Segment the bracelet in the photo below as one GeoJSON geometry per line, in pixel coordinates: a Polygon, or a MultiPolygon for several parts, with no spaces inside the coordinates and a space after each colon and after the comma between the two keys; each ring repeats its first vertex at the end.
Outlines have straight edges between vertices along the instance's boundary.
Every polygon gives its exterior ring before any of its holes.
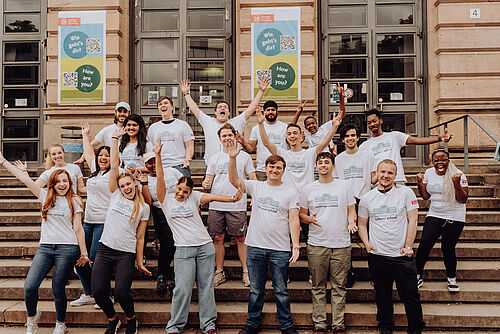
{"type": "Polygon", "coordinates": [[[189,95],[190,95],[190,92],[183,94],[184,96],[189,95]]]}
{"type": "Polygon", "coordinates": [[[234,198],[234,194],[231,198],[232,198],[232,202],[234,203],[235,202],[234,198]]]}
{"type": "Polygon", "coordinates": [[[299,249],[302,247],[299,245],[293,245],[293,248],[295,249],[299,249]]]}
{"type": "Polygon", "coordinates": [[[149,185],[148,184],[147,180],[146,182],[141,182],[139,183],[143,186],[149,185]]]}
{"type": "Polygon", "coordinates": [[[413,250],[414,249],[410,246],[406,246],[408,247],[404,247],[409,250],[413,250]]]}
{"type": "Polygon", "coordinates": [[[119,140],[119,138],[115,136],[112,136],[112,139],[116,139],[119,140]]]}
{"type": "Polygon", "coordinates": [[[444,140],[440,137],[442,136],[438,136],[437,140],[438,138],[437,142],[441,142],[444,140]]]}

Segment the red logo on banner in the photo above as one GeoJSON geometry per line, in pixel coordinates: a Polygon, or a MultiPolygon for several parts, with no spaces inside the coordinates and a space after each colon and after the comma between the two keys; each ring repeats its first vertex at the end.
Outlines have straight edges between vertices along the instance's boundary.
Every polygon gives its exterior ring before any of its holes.
{"type": "Polygon", "coordinates": [[[257,15],[251,15],[251,23],[273,23],[274,21],[274,14],[261,14],[257,15]]]}
{"type": "Polygon", "coordinates": [[[410,203],[413,205],[414,205],[418,204],[418,200],[415,200],[410,203]]]}
{"type": "Polygon", "coordinates": [[[58,23],[59,26],[80,26],[80,18],[78,17],[74,18],[59,18],[58,23]]]}

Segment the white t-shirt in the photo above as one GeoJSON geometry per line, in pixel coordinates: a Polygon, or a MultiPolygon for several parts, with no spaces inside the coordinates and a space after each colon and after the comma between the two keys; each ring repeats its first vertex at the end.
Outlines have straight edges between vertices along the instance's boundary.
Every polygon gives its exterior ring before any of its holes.
{"type": "Polygon", "coordinates": [[[335,159],[335,168],[333,172],[333,176],[347,181],[351,188],[355,197],[359,199],[362,195],[371,190],[371,172],[376,171],[377,167],[375,163],[373,154],[368,151],[363,151],[359,150],[353,154],[349,154],[345,151],[339,154],[335,159]]]}
{"type": "Polygon", "coordinates": [[[162,164],[164,168],[169,167],[176,166],[184,163],[186,154],[185,141],[194,140],[194,135],[192,130],[188,123],[182,120],[176,119],[167,124],[162,121],[159,121],[153,124],[149,127],[147,136],[148,140],[151,144],[156,145],[158,139],[160,136],[163,146],[161,154],[162,158],[162,164]]]}
{"type": "Polygon", "coordinates": [[[111,147],[112,141],[112,137],[115,132],[115,131],[120,128],[114,123],[102,128],[95,137],[95,140],[99,141],[102,145],[106,146],[111,147]]]}
{"type": "MultiPolygon", "coordinates": [[[[205,153],[204,158],[207,166],[209,164],[209,160],[218,152],[222,151],[222,146],[217,133],[220,128],[227,123],[220,123],[215,117],[207,116],[204,112],[200,110],[199,121],[203,128],[205,140],[205,153]]],[[[244,113],[243,113],[233,118],[229,119],[228,123],[232,125],[237,131],[241,133],[244,126],[246,122],[244,113]]]]}
{"type": "MultiPolygon", "coordinates": [[[[443,200],[442,195],[442,190],[443,176],[437,175],[434,168],[430,168],[425,171],[423,183],[427,185],[426,189],[430,196],[430,207],[427,216],[458,221],[465,222],[466,210],[466,205],[455,200],[454,206],[452,203],[443,200]]],[[[468,182],[464,173],[462,173],[460,183],[462,187],[468,187],[468,182]]]]}
{"type": "Polygon", "coordinates": [[[351,245],[350,236],[347,228],[348,224],[347,207],[356,203],[352,192],[352,188],[347,181],[343,180],[335,179],[329,183],[313,182],[303,188],[300,194],[300,206],[309,210],[309,215],[316,214],[317,221],[321,227],[313,224],[309,224],[309,229],[308,244],[315,246],[331,248],[344,248],[351,245]]]}
{"type": "MultiPolygon", "coordinates": [[[[166,192],[169,193],[175,192],[176,186],[179,178],[184,175],[174,168],[164,168],[164,179],[166,188],[166,192]]],[[[157,194],[157,177],[155,177],[148,175],[148,188],[150,195],[152,199],[152,205],[161,209],[161,205],[158,199],[157,194]]]]}
{"type": "MultiPolygon", "coordinates": [[[[42,219],[41,230],[40,244],[63,244],[78,245],[78,241],[72,226],[71,211],[65,196],[56,196],[56,200],[55,205],[48,210],[46,220],[42,219]]],[[[83,212],[81,199],[78,197],[73,198],[74,214],[83,212]]],[[[41,189],[38,201],[42,204],[42,208],[46,200],[47,194],[47,189],[41,189]]]]}
{"type": "Polygon", "coordinates": [[[375,188],[362,196],[359,205],[358,216],[364,218],[369,218],[369,241],[378,252],[371,252],[375,254],[392,257],[397,257],[401,256],[400,250],[404,247],[407,234],[408,223],[407,212],[419,208],[418,201],[412,189],[405,186],[398,186],[394,185],[385,195],[375,188]]]}
{"type": "MultiPolygon", "coordinates": [[[[228,196],[236,195],[237,189],[229,182],[228,173],[229,154],[222,152],[217,152],[210,160],[206,174],[215,176],[212,184],[211,193],[228,196]]],[[[238,175],[242,180],[246,179],[248,174],[255,172],[252,159],[248,153],[241,151],[236,158],[236,163],[238,175]]],[[[245,193],[240,200],[234,203],[216,202],[212,202],[208,205],[210,210],[227,211],[246,211],[247,207],[247,197],[245,193]]]]}
{"type": "Polygon", "coordinates": [[[174,193],[168,193],[165,198],[161,206],[172,232],[175,246],[177,247],[182,246],[200,246],[212,242],[212,239],[204,226],[198,210],[201,198],[203,194],[198,191],[192,191],[191,195],[188,198],[181,202],[177,201],[174,193]]]}
{"type": "Polygon", "coordinates": [[[266,182],[251,180],[244,181],[247,194],[252,195],[252,205],[251,216],[245,243],[249,246],[280,251],[290,251],[289,220],[289,209],[299,209],[298,196],[294,188],[284,183],[278,186],[270,186],[266,182]]]}
{"type": "Polygon", "coordinates": [[[136,220],[132,222],[130,220],[134,206],[134,202],[124,197],[119,189],[116,189],[111,195],[109,207],[106,217],[104,228],[100,241],[105,245],[113,249],[125,252],[134,253],[136,252],[136,233],[140,220],[149,220],[150,209],[149,205],[146,204],[140,208],[139,213],[136,220]]]}
{"type": "Polygon", "coordinates": [[[62,169],[66,170],[69,174],[71,178],[73,191],[77,194],[77,180],[83,178],[83,175],[79,166],[76,165],[71,163],[67,163],[64,167],[58,167],[54,166],[49,169],[44,171],[40,176],[39,178],[43,179],[47,184],[52,173],[56,170],[62,169]]]}
{"type": "MultiPolygon", "coordinates": [[[[323,140],[326,135],[333,127],[332,121],[328,121],[319,127],[317,132],[313,134],[307,131],[305,131],[305,142],[309,145],[310,149],[311,147],[315,147],[323,140]]],[[[333,141],[330,141],[329,146],[333,148],[334,144],[333,141]]],[[[323,152],[329,152],[328,146],[324,148],[323,152]]]]}
{"type": "Polygon", "coordinates": [[[406,146],[406,142],[409,136],[407,134],[397,131],[393,131],[391,132],[385,132],[381,135],[377,137],[372,137],[360,145],[360,150],[367,149],[371,151],[375,158],[376,167],[379,162],[385,159],[389,159],[393,161],[397,164],[397,175],[394,182],[407,182],[405,175],[400,151],[402,147],[406,146]]]}
{"type": "MultiPolygon", "coordinates": [[[[119,152],[120,163],[126,170],[128,166],[132,166],[136,168],[145,168],[145,166],[142,155],[140,156],[137,151],[137,143],[128,143],[124,149],[123,152],[119,152]]],[[[146,142],[146,151],[143,153],[152,152],[153,150],[153,146],[150,142],[146,142]]]]}
{"type": "MultiPolygon", "coordinates": [[[[273,124],[269,124],[266,122],[264,122],[264,126],[268,137],[271,143],[275,144],[278,147],[285,149],[287,148],[286,140],[286,136],[287,124],[279,121],[273,124]]],[[[271,154],[267,148],[264,145],[260,137],[259,126],[255,125],[251,131],[250,140],[257,140],[256,160],[257,166],[256,170],[263,172],[265,171],[265,161],[271,154]]]]}
{"type": "Polygon", "coordinates": [[[286,167],[283,176],[283,182],[287,183],[295,188],[298,192],[306,186],[314,181],[314,171],[316,155],[316,148],[314,147],[302,150],[298,152],[294,152],[290,150],[283,149],[278,147],[277,153],[285,159],[286,163],[286,167]]]}

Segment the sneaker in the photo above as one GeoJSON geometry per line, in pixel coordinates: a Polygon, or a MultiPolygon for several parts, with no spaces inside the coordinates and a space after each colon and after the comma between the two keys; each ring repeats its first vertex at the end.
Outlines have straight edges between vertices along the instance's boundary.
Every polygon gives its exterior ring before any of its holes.
{"type": "Polygon", "coordinates": [[[448,284],[448,288],[449,292],[459,292],[459,287],[456,281],[456,277],[454,278],[447,278],[448,284]]]}
{"type": "Polygon", "coordinates": [[[208,330],[207,334],[217,334],[218,333],[216,329],[212,329],[208,330]]]}
{"type": "Polygon", "coordinates": [[[340,333],[346,333],[345,328],[340,326],[335,326],[332,331],[333,334],[340,333]]]}
{"type": "Polygon", "coordinates": [[[57,321],[54,329],[52,334],[63,334],[67,333],[67,328],[64,322],[59,322],[57,321]]]}
{"type": "Polygon", "coordinates": [[[156,287],[158,295],[159,294],[164,294],[167,290],[167,282],[164,280],[163,275],[159,275],[157,281],[157,287],[156,287]]]}
{"type": "Polygon", "coordinates": [[[96,304],[95,299],[89,295],[84,294],[80,294],[82,295],[77,299],[73,301],[69,302],[72,307],[76,307],[85,305],[89,305],[96,304]]]}
{"type": "Polygon", "coordinates": [[[250,285],[249,273],[247,272],[243,272],[242,279],[244,286],[249,287],[250,285]]]}
{"type": "Polygon", "coordinates": [[[134,319],[127,320],[126,329],[125,334],[137,334],[137,330],[138,324],[136,317],[132,318],[134,319]]]}
{"type": "Polygon", "coordinates": [[[309,284],[312,284],[312,274],[309,274],[309,276],[308,280],[309,284]]]}
{"type": "Polygon", "coordinates": [[[387,329],[379,329],[379,334],[393,334],[393,330],[387,329]]]}
{"type": "Polygon", "coordinates": [[[36,314],[34,318],[31,321],[28,317],[26,324],[24,325],[27,327],[26,332],[26,334],[34,334],[37,332],[38,326],[38,322],[41,316],[42,311],[38,309],[36,314]]]}
{"type": "MultiPolygon", "coordinates": [[[[96,303],[94,306],[95,309],[101,309],[101,307],[96,303]]],[[[114,297],[112,296],[110,296],[110,299],[113,304],[115,303],[114,297]]]]}
{"type": "Polygon", "coordinates": [[[247,325],[241,330],[240,330],[238,334],[257,334],[261,331],[259,329],[255,328],[252,327],[247,325]]]}
{"type": "Polygon", "coordinates": [[[116,319],[108,322],[108,326],[105,332],[105,334],[116,334],[121,324],[120,320],[117,317],[116,319]]]}
{"type": "Polygon", "coordinates": [[[355,276],[354,272],[351,267],[351,269],[348,270],[347,279],[346,288],[352,288],[354,286],[355,282],[355,276]]]}
{"type": "Polygon", "coordinates": [[[422,276],[418,274],[417,275],[417,288],[420,289],[423,285],[424,282],[422,276]]]}
{"type": "Polygon", "coordinates": [[[175,287],[175,280],[170,280],[172,281],[168,281],[167,285],[168,289],[170,289],[173,293],[173,291],[175,287]]]}
{"type": "Polygon", "coordinates": [[[281,333],[284,334],[298,334],[298,333],[294,327],[292,327],[294,326],[290,327],[286,329],[281,330],[281,333]]]}
{"type": "Polygon", "coordinates": [[[224,271],[216,271],[214,275],[214,287],[216,287],[225,282],[226,282],[226,279],[224,271]]]}

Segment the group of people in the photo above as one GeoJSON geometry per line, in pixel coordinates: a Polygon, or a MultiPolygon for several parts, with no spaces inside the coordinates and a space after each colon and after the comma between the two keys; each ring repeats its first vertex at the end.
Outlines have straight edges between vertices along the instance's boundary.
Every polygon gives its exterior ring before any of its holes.
{"type": "Polygon", "coordinates": [[[264,79],[259,85],[259,92],[244,112],[232,119],[228,102],[216,103],[214,117],[204,114],[190,95],[190,84],[184,80],[179,84],[190,111],[196,116],[204,130],[206,172],[202,185],[206,192],[195,191],[189,167],[194,151],[194,134],[187,123],[174,117],[173,100],[164,96],[158,99],[158,110],[162,118],[147,129],[142,118],[132,113],[126,101],[116,104],[114,123],[101,130],[91,142],[89,124],[82,126],[84,153],[79,162],[86,161],[91,173],[85,186],[80,168],[64,160],[64,148],[58,144],[49,146],[46,170],[35,182],[30,178],[22,161],[10,163],[0,154],[0,164],[25,184],[42,204],[40,246],[33,260],[24,287],[27,316],[27,334],[36,334],[41,313],[37,306],[39,285],[53,267],[52,287],[57,321],[53,334],[66,333],[65,319],[67,304],[65,285],[74,265],[82,284],[84,293],[70,305],[75,306],[90,304],[102,309],[109,321],[105,334],[115,334],[122,324],[114,309],[114,301],[119,302],[126,316],[126,334],[137,333],[138,324],[130,291],[135,269],[151,277],[144,261],[146,228],[151,211],[160,248],[158,259],[157,290],[160,294],[173,288],[170,318],[165,330],[169,333],[181,333],[187,322],[192,291],[195,282],[198,294],[200,327],[203,333],[215,334],[217,316],[214,287],[225,282],[224,262],[226,233],[235,239],[242,268],[242,283],[250,287],[247,324],[240,334],[255,334],[260,331],[267,273],[269,267],[281,331],[285,334],[295,334],[288,291],[289,265],[299,258],[301,229],[306,242],[312,297],[314,333],[326,333],[327,281],[331,283],[332,333],[345,333],[346,286],[351,266],[351,234],[358,232],[368,255],[369,268],[376,295],[378,329],[383,334],[394,330],[392,290],[394,280],[407,314],[409,333],[420,333],[425,326],[418,289],[423,283],[423,270],[431,249],[441,234],[449,291],[457,292],[455,247],[465,221],[465,204],[468,195],[467,178],[450,160],[447,150],[437,149],[432,155],[433,167],[417,176],[418,190],[423,198],[431,201],[417,254],[413,257],[419,206],[415,193],[407,186],[400,151],[407,144],[428,144],[450,140],[453,135],[446,133],[437,137],[417,138],[397,131],[382,132],[383,116],[374,108],[365,114],[372,137],[358,147],[361,131],[354,123],[341,124],[345,114],[342,90],[339,84],[340,112],[320,127],[315,117],[309,116],[304,120],[305,133],[297,123],[304,104],[299,105],[296,116],[289,125],[278,120],[278,103],[266,101],[262,109],[258,106],[269,82],[264,79]],[[345,150],[337,156],[332,140],[338,128],[345,150]],[[244,135],[243,126],[255,114],[257,121],[248,140],[244,135]],[[210,202],[206,228],[202,221],[199,205],[210,202]],[[250,220],[247,225],[247,193],[252,199],[250,220]],[[249,154],[257,149],[256,169],[249,154]],[[87,194],[85,211],[79,194],[87,194]],[[111,290],[113,271],[116,285],[111,290]]]}

